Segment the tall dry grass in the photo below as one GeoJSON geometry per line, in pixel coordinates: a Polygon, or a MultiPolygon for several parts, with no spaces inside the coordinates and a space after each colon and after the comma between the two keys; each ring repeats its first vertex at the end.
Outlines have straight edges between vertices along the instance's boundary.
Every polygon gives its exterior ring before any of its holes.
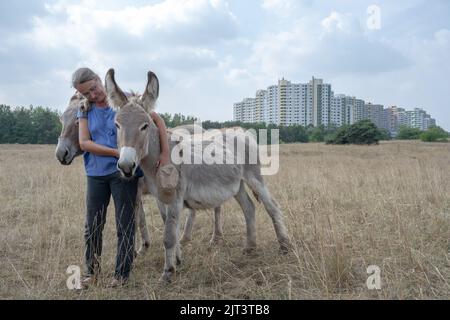
{"type": "MultiPolygon", "coordinates": [[[[450,145],[413,142],[390,142],[375,146],[328,146],[320,144],[281,145],[281,167],[278,175],[265,178],[269,187],[284,212],[289,233],[294,242],[294,251],[285,256],[279,254],[273,227],[261,204],[257,205],[258,250],[251,257],[242,254],[245,237],[244,218],[237,204],[232,201],[223,206],[224,242],[210,249],[208,243],[212,230],[212,212],[198,212],[192,242],[183,248],[184,259],[173,285],[163,286],[158,281],[163,268],[162,222],[153,199],[145,198],[145,207],[153,244],[147,254],[136,259],[129,287],[111,290],[102,285],[82,292],[69,291],[66,287],[68,265],[83,265],[83,241],[85,178],[81,158],[69,167],[60,166],[54,157],[54,146],[32,146],[0,145],[0,298],[41,299],[365,299],[450,299],[450,145]],[[381,290],[368,290],[366,285],[368,265],[378,265],[381,270],[381,290]]],[[[104,235],[103,284],[108,282],[114,268],[116,246],[113,207],[111,203],[104,235]]]]}

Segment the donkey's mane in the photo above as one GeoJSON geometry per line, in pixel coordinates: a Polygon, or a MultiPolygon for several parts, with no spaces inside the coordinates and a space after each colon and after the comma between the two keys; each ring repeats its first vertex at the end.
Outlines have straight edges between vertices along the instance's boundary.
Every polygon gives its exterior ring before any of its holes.
{"type": "Polygon", "coordinates": [[[132,90],[129,91],[131,92],[125,94],[127,97],[129,103],[134,103],[138,105],[143,108],[146,112],[150,112],[150,111],[154,110],[155,104],[153,104],[149,110],[146,109],[142,99],[143,95],[138,92],[136,92],[132,90]]]}

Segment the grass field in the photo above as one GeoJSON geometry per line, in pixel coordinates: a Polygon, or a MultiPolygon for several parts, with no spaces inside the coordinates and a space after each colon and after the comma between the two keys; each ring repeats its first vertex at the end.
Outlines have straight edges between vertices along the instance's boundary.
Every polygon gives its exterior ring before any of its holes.
{"type": "MultiPolygon", "coordinates": [[[[294,243],[294,251],[280,256],[272,224],[262,205],[257,203],[257,224],[258,248],[253,256],[242,255],[245,237],[244,217],[234,200],[223,206],[224,241],[211,249],[208,244],[213,228],[212,212],[198,212],[192,242],[183,247],[183,263],[178,270],[176,281],[167,287],[158,283],[164,264],[162,236],[162,222],[153,199],[145,197],[145,207],[152,244],[147,254],[136,259],[129,286],[119,289],[109,289],[102,285],[82,292],[69,291],[66,287],[66,270],[69,265],[83,266],[84,238],[85,175],[81,157],[68,167],[62,167],[54,157],[54,146],[0,145],[0,299],[285,299],[450,299],[450,144],[429,144],[408,141],[383,143],[378,146],[329,146],[321,144],[281,145],[280,173],[266,178],[267,184],[283,210],[290,237],[294,243]],[[369,290],[366,285],[367,269],[372,264],[381,268],[381,290],[369,290]]],[[[108,283],[114,269],[116,241],[113,207],[111,203],[104,233],[103,270],[103,283],[108,283]]]]}

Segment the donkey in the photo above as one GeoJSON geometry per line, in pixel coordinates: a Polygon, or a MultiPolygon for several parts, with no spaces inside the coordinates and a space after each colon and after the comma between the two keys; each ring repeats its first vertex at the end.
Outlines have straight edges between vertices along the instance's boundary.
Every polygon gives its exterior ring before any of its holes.
{"type": "MultiPolygon", "coordinates": [[[[255,207],[245,188],[245,184],[259,197],[272,220],[281,251],[287,252],[291,246],[281,211],[268,190],[261,174],[261,168],[258,160],[257,164],[251,164],[247,162],[243,164],[192,164],[182,163],[176,165],[179,173],[179,181],[176,191],[176,198],[168,207],[164,233],[165,263],[161,281],[166,282],[171,282],[175,276],[175,262],[181,263],[181,254],[178,238],[179,219],[180,213],[184,206],[196,209],[207,209],[219,207],[224,202],[234,197],[242,208],[246,220],[247,237],[244,252],[253,251],[256,245],[255,207]]],[[[129,176],[135,173],[136,167],[140,165],[147,179],[148,187],[153,194],[158,194],[155,170],[160,153],[160,144],[158,130],[151,120],[149,113],[153,108],[159,94],[159,80],[153,72],[148,72],[148,79],[144,94],[140,97],[128,98],[118,86],[115,80],[114,70],[110,69],[105,77],[106,90],[110,104],[118,109],[116,116],[116,124],[118,132],[118,146],[120,150],[120,157],[117,163],[123,176],[129,176]]],[[[230,145],[224,144],[224,152],[231,151],[239,137],[235,137],[230,145]]],[[[200,149],[194,149],[193,157],[202,157],[201,152],[207,147],[202,144],[200,149]]],[[[173,140],[168,142],[172,151],[172,161],[176,144],[173,140]]],[[[250,148],[246,148],[245,153],[246,162],[250,157],[250,148]]]]}

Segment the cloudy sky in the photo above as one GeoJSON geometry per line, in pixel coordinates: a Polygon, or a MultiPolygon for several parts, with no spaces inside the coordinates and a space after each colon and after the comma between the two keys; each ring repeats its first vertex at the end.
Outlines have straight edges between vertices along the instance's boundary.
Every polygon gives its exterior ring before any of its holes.
{"type": "Polygon", "coordinates": [[[450,73],[450,1],[442,0],[351,1],[347,0],[320,1],[316,0],[163,0],[155,1],[147,0],[79,1],[53,0],[43,1],[17,0],[0,2],[0,103],[15,106],[41,105],[63,110],[73,92],[70,82],[72,72],[78,67],[89,66],[103,77],[110,67],[115,67],[118,84],[125,90],[143,91],[147,70],[155,71],[160,80],[160,98],[156,111],[198,116],[202,120],[232,120],[233,103],[254,95],[255,91],[276,83],[282,77],[296,83],[307,82],[313,75],[331,83],[335,93],[344,93],[387,106],[395,105],[409,109],[421,107],[436,118],[439,125],[450,131],[450,87],[448,78],[450,73]],[[380,10],[380,21],[368,7],[375,4],[380,10]]]}

